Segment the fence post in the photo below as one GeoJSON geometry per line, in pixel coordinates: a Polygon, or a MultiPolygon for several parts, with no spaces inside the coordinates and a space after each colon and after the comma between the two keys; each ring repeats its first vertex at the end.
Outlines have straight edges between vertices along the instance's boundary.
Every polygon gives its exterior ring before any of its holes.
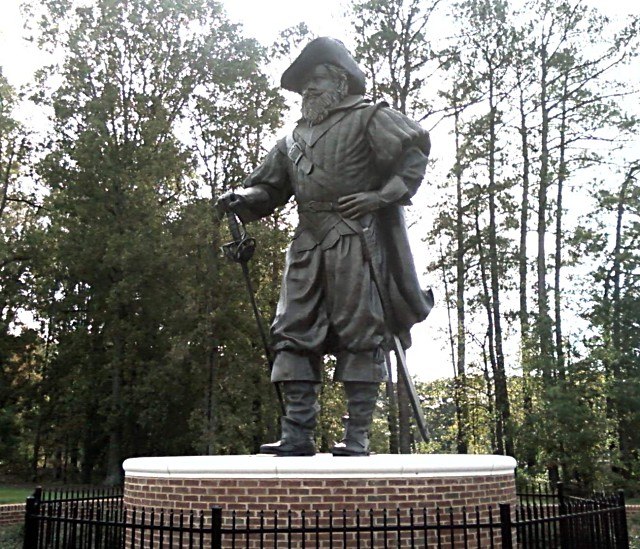
{"type": "Polygon", "coordinates": [[[511,504],[499,504],[500,518],[500,524],[502,543],[502,549],[513,549],[512,529],[511,512],[511,504]]]}
{"type": "Polygon", "coordinates": [[[26,499],[24,536],[24,549],[33,549],[37,547],[38,543],[38,530],[39,524],[38,517],[42,493],[42,487],[36,487],[33,494],[26,499]]]}
{"type": "Polygon", "coordinates": [[[558,506],[559,511],[560,533],[560,549],[568,549],[570,546],[569,526],[567,520],[568,511],[564,493],[564,487],[563,482],[559,481],[556,485],[559,505],[558,506]]]}
{"type": "Polygon", "coordinates": [[[620,508],[618,512],[619,520],[617,526],[618,531],[616,536],[617,544],[617,549],[628,549],[629,547],[628,529],[626,513],[626,504],[624,492],[621,488],[618,492],[618,504],[620,508]]]}
{"type": "Polygon", "coordinates": [[[212,517],[211,534],[211,549],[222,549],[222,507],[212,507],[211,510],[212,517]]]}

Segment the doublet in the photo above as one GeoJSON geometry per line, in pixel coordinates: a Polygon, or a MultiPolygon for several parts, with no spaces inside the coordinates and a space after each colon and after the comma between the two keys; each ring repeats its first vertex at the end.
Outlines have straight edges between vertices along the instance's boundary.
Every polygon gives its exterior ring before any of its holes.
{"type": "Polygon", "coordinates": [[[301,120],[292,134],[280,139],[263,162],[245,181],[245,207],[239,213],[245,222],[266,216],[293,196],[297,202],[299,222],[288,251],[280,297],[271,332],[276,359],[272,376],[273,381],[296,380],[320,380],[322,355],[332,352],[337,358],[335,378],[344,381],[380,381],[385,378],[384,349],[391,330],[409,346],[409,327],[427,316],[430,304],[419,286],[406,236],[401,206],[409,204],[424,175],[430,146],[428,135],[419,125],[385,105],[373,105],[359,96],[348,96],[319,124],[312,126],[301,120]],[[387,206],[357,220],[343,218],[336,208],[340,197],[375,190],[387,206]],[[394,310],[391,318],[384,318],[378,292],[371,278],[367,261],[375,261],[380,272],[384,273],[384,284],[394,310]],[[360,236],[364,227],[369,231],[371,250],[364,250],[360,236]]]}

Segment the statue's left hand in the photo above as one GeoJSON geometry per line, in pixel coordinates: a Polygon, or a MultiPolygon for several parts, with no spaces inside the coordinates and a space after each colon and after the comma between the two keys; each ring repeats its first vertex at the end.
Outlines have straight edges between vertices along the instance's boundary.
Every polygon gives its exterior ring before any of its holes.
{"type": "Polygon", "coordinates": [[[385,205],[378,192],[373,191],[350,194],[338,200],[338,211],[345,217],[351,219],[357,219],[369,213],[372,213],[385,205]]]}

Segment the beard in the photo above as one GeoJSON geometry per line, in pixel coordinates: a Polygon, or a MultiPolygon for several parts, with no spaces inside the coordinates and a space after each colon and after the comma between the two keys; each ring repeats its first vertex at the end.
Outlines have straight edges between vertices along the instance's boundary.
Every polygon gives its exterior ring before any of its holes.
{"type": "Polygon", "coordinates": [[[317,94],[305,93],[302,98],[302,105],[301,109],[303,118],[311,125],[316,125],[323,121],[327,116],[330,109],[344,99],[346,92],[336,89],[317,94]]]}

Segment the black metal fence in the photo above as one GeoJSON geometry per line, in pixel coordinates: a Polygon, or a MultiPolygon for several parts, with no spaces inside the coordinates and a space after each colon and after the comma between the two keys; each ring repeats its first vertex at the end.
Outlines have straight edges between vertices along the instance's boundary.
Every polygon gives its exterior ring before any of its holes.
{"type": "Polygon", "coordinates": [[[516,506],[514,523],[518,547],[537,549],[610,549],[629,548],[629,543],[624,493],[620,491],[612,495],[594,494],[584,497],[566,494],[562,483],[558,483],[556,490],[530,488],[518,493],[519,502],[516,506]]]}
{"type": "Polygon", "coordinates": [[[306,548],[363,548],[413,547],[483,549],[495,548],[550,549],[627,549],[629,545],[623,493],[585,497],[565,496],[561,487],[558,491],[532,490],[520,493],[518,505],[502,504],[495,508],[485,506],[459,510],[433,508],[413,509],[337,511],[331,510],[274,512],[256,511],[243,512],[225,511],[218,507],[196,512],[181,512],[124,508],[122,490],[44,492],[39,489],[27,499],[24,549],[68,549],[175,548],[261,548],[265,547],[306,548]]]}

